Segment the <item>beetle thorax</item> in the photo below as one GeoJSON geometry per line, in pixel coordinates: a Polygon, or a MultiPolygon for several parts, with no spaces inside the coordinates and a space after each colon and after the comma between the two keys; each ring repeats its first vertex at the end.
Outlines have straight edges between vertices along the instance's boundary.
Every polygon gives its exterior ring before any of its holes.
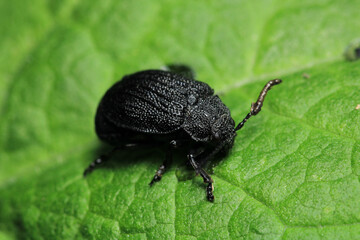
{"type": "Polygon", "coordinates": [[[210,141],[221,142],[228,141],[231,139],[233,140],[235,133],[234,129],[235,123],[231,117],[229,109],[222,103],[218,96],[211,96],[203,99],[199,99],[197,103],[193,106],[189,106],[185,115],[184,123],[182,127],[195,141],[206,142],[212,142],[210,141]]]}

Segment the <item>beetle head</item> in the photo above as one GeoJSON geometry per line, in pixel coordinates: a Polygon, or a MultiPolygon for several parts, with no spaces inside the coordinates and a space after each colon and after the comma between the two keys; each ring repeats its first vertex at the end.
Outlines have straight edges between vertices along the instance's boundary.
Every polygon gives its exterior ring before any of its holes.
{"type": "Polygon", "coordinates": [[[234,123],[233,119],[231,118],[230,114],[225,113],[215,120],[216,121],[212,124],[211,131],[212,135],[214,140],[221,141],[225,140],[225,139],[229,138],[229,135],[233,135],[234,131],[233,129],[234,123]]]}

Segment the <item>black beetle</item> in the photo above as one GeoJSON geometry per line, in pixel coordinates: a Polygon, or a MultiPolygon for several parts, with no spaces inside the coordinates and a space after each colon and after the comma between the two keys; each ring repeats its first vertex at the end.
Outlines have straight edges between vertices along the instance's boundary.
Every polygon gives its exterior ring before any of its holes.
{"type": "Polygon", "coordinates": [[[203,169],[203,165],[216,154],[220,152],[227,152],[232,147],[236,133],[250,117],[260,112],[265,97],[271,87],[282,82],[279,78],[268,82],[261,92],[256,102],[251,104],[251,110],[247,115],[236,127],[229,110],[209,86],[205,83],[195,80],[188,75],[160,70],[147,70],[125,76],[122,80],[114,84],[104,95],[98,107],[95,119],[96,133],[100,139],[116,147],[109,154],[100,156],[85,170],[84,175],[93,170],[97,165],[102,163],[110,157],[115,150],[146,145],[167,145],[167,150],[165,160],[156,173],[149,185],[159,181],[172,159],[172,149],[180,147],[188,151],[187,157],[191,165],[207,184],[206,192],[208,201],[214,202],[213,187],[213,181],[209,174],[203,169]]]}

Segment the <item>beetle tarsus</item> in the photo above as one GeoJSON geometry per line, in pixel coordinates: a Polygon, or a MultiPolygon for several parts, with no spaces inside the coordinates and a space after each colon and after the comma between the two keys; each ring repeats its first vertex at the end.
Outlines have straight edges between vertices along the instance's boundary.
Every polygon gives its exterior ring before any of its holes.
{"type": "Polygon", "coordinates": [[[156,182],[160,181],[162,177],[163,173],[164,173],[166,168],[165,167],[165,163],[163,163],[159,168],[154,176],[152,180],[149,184],[151,186],[156,182]]]}
{"type": "Polygon", "coordinates": [[[213,202],[214,202],[214,198],[215,198],[213,194],[213,183],[209,183],[207,187],[207,192],[206,190],[207,196],[208,201],[213,202]]]}

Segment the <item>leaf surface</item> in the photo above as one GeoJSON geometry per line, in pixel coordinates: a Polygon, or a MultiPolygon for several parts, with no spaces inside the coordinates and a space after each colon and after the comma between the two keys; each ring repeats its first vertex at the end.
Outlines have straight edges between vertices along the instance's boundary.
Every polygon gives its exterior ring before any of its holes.
{"type": "Polygon", "coordinates": [[[360,5],[358,1],[253,1],[158,1],[102,1],[94,2],[33,0],[30,4],[19,0],[0,3],[0,15],[8,21],[0,21],[1,36],[0,41],[0,97],[0,239],[269,239],[360,239],[360,127],[360,110],[355,108],[360,102],[360,62],[347,62],[342,58],[343,51],[350,42],[359,37],[360,22],[356,21],[360,5]],[[103,167],[83,179],[82,172],[89,163],[109,148],[101,145],[94,132],[94,115],[99,100],[109,86],[125,74],[149,68],[156,69],[173,62],[186,63],[195,69],[199,80],[209,83],[219,93],[237,123],[246,115],[266,81],[272,78],[281,78],[284,82],[270,91],[261,113],[250,120],[238,134],[234,147],[227,157],[209,167],[215,182],[215,203],[206,202],[203,181],[185,167],[185,153],[177,156],[176,161],[160,182],[151,188],[147,185],[165,156],[160,150],[125,151],[118,154],[103,167]]]}

